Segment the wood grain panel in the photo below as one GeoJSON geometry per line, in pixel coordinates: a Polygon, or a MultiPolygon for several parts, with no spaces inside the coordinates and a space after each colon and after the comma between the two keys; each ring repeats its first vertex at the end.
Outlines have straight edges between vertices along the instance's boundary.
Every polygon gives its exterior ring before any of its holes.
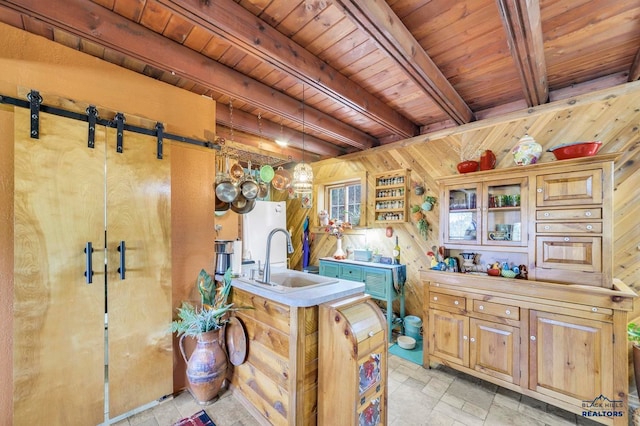
{"type": "Polygon", "coordinates": [[[290,330],[289,323],[290,307],[284,305],[261,297],[236,288],[231,291],[231,300],[235,306],[242,307],[249,307],[251,309],[243,310],[238,314],[244,318],[252,318],[277,330],[283,333],[288,334],[290,330]]]}
{"type": "Polygon", "coordinates": [[[106,206],[107,260],[108,339],[109,351],[109,416],[113,417],[172,393],[173,359],[170,326],[172,318],[171,234],[171,144],[164,144],[162,161],[156,158],[157,143],[154,137],[123,131],[123,153],[116,152],[116,129],[107,128],[107,202],[106,206]],[[122,268],[117,248],[121,240],[126,243],[125,278],[121,279],[117,269],[122,268]]]}
{"type": "MultiPolygon", "coordinates": [[[[100,266],[104,264],[104,200],[105,158],[104,143],[98,143],[95,149],[87,148],[87,126],[73,120],[41,114],[40,139],[30,139],[29,110],[18,108],[15,112],[15,271],[14,326],[13,330],[14,418],[22,424],[42,423],[43,407],[48,407],[47,424],[66,425],[74,423],[97,424],[104,420],[104,317],[105,298],[104,273],[100,266]],[[93,284],[87,284],[84,277],[86,256],[83,252],[87,241],[93,242],[93,284]],[[62,169],[65,173],[51,173],[62,169]]],[[[97,130],[97,139],[104,141],[104,130],[97,130]]]]}
{"type": "MultiPolygon", "coordinates": [[[[13,107],[3,106],[0,110],[0,126],[3,130],[0,134],[0,149],[4,154],[0,159],[0,221],[1,225],[0,240],[0,282],[4,283],[0,288],[0,299],[9,303],[0,303],[0,322],[5,325],[0,330],[0,347],[11,349],[12,345],[14,284],[14,227],[9,225],[14,223],[13,205],[14,189],[14,120],[13,107]]],[[[0,357],[0,382],[9,389],[13,388],[13,352],[9,350],[0,357]]],[[[4,413],[7,418],[13,418],[13,403],[10,392],[5,392],[3,387],[0,391],[0,412],[4,413]]]]}

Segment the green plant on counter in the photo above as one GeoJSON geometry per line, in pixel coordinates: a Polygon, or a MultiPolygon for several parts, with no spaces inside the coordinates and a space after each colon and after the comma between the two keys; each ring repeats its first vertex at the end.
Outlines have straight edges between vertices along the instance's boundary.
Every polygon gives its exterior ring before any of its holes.
{"type": "Polygon", "coordinates": [[[202,297],[202,307],[197,307],[188,302],[183,302],[181,306],[177,310],[178,319],[173,320],[171,330],[179,336],[183,334],[188,336],[195,337],[202,333],[219,329],[228,322],[228,317],[227,313],[238,309],[227,303],[228,296],[231,289],[231,267],[224,273],[223,283],[216,288],[215,281],[204,269],[200,272],[196,281],[196,285],[202,297]]]}

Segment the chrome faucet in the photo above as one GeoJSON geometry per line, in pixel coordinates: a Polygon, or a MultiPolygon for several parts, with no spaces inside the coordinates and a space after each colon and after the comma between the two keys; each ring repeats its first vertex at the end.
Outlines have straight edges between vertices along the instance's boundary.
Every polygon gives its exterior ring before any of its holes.
{"type": "Polygon", "coordinates": [[[282,232],[285,234],[287,241],[287,249],[289,254],[294,252],[290,233],[286,229],[282,228],[277,228],[272,230],[269,234],[267,238],[267,243],[265,261],[263,276],[263,280],[259,282],[270,284],[270,253],[271,241],[274,234],[278,232],[282,232]]]}

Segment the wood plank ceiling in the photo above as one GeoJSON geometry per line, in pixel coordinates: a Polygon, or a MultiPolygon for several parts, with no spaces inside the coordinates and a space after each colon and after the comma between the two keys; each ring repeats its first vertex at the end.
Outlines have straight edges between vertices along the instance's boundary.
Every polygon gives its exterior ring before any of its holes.
{"type": "Polygon", "coordinates": [[[211,98],[217,102],[218,136],[299,160],[304,147],[307,161],[333,157],[490,117],[640,78],[640,0],[168,0],[0,0],[0,21],[34,33],[118,65],[211,98]],[[288,140],[288,148],[276,146],[274,139],[288,140]]]}

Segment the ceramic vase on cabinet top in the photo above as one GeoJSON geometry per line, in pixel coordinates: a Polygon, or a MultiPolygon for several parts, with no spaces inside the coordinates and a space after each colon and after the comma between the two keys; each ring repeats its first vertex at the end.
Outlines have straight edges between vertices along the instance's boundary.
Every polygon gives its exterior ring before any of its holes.
{"type": "Polygon", "coordinates": [[[220,345],[219,341],[221,329],[200,333],[197,339],[197,346],[187,361],[183,345],[184,334],[180,340],[180,347],[182,355],[187,365],[186,373],[192,395],[200,405],[206,405],[210,404],[216,400],[226,377],[227,365],[227,355],[220,345]]]}
{"type": "Polygon", "coordinates": [[[336,242],[336,250],[333,255],[333,258],[336,259],[341,260],[346,259],[346,254],[343,249],[342,246],[342,239],[337,237],[336,242]]]}
{"type": "Polygon", "coordinates": [[[535,164],[542,154],[542,146],[534,140],[535,139],[527,134],[525,134],[513,148],[511,152],[514,158],[515,165],[524,165],[535,164]]]}

